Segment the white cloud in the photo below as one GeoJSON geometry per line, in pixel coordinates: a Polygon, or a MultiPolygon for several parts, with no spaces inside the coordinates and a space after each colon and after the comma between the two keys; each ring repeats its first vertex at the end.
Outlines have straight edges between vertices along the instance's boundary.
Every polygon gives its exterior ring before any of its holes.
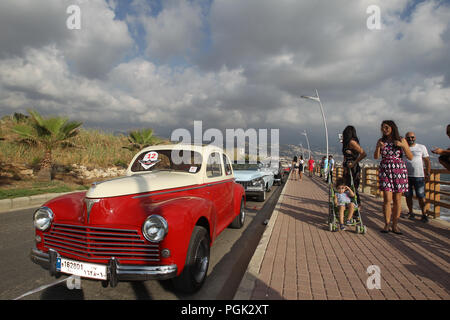
{"type": "Polygon", "coordinates": [[[126,23],[114,19],[114,13],[105,1],[101,0],[78,1],[64,0],[47,0],[43,1],[21,0],[3,0],[0,4],[0,57],[21,56],[27,48],[43,48],[52,44],[62,51],[65,57],[75,71],[90,78],[101,77],[115,65],[120,62],[133,47],[133,42],[129,34],[126,23]],[[81,30],[69,30],[65,22],[70,16],[66,11],[69,5],[77,4],[81,11],[81,30]]]}
{"type": "Polygon", "coordinates": [[[83,75],[91,78],[102,77],[113,67],[119,63],[133,48],[133,41],[128,31],[128,27],[123,21],[115,20],[115,14],[104,0],[90,0],[80,4],[81,14],[81,30],[70,30],[70,37],[66,39],[62,47],[67,59],[73,63],[76,70],[83,75]]]}
{"type": "MultiPolygon", "coordinates": [[[[265,0],[216,0],[207,8],[208,1],[171,0],[162,2],[158,11],[144,0],[134,0],[125,21],[118,20],[113,11],[122,8],[117,0],[96,0],[79,2],[82,12],[82,30],[65,29],[65,5],[71,1],[47,0],[41,6],[30,0],[5,1],[0,2],[0,106],[2,114],[31,107],[50,113],[64,113],[96,125],[129,127],[152,126],[167,131],[180,127],[191,128],[193,120],[204,120],[204,128],[282,128],[281,136],[297,144],[299,130],[308,129],[312,144],[322,145],[322,121],[317,104],[298,98],[302,94],[314,94],[314,88],[319,90],[326,111],[331,136],[340,131],[348,124],[354,124],[369,144],[377,139],[381,120],[389,118],[396,120],[401,128],[420,127],[437,128],[443,122],[449,123],[448,107],[450,103],[450,7],[435,1],[425,1],[410,9],[412,14],[402,18],[411,1],[349,0],[336,2],[324,1],[265,0]],[[373,3],[381,8],[382,30],[368,31],[366,8],[373,3]]],[[[422,130],[429,140],[447,141],[444,132],[422,130]]]]}
{"type": "Polygon", "coordinates": [[[169,61],[173,58],[187,57],[198,51],[199,46],[203,37],[203,18],[201,4],[195,1],[179,0],[167,0],[162,2],[163,8],[156,16],[151,15],[152,11],[148,4],[139,0],[134,0],[133,5],[140,13],[137,17],[129,16],[128,21],[133,24],[142,24],[146,34],[145,38],[147,47],[145,51],[148,57],[152,60],[157,60],[164,63],[169,61]]]}

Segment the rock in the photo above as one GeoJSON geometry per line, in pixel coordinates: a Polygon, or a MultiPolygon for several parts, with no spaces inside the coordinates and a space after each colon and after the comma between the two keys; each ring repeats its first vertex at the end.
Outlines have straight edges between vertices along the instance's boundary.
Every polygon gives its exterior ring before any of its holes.
{"type": "Polygon", "coordinates": [[[31,169],[22,169],[24,170],[20,170],[19,173],[21,175],[28,176],[32,176],[33,174],[33,170],[31,169]]]}

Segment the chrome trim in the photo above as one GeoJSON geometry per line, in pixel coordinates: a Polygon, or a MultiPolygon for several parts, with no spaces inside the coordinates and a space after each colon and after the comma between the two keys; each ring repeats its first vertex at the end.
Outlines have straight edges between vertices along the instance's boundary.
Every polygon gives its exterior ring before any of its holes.
{"type": "Polygon", "coordinates": [[[117,267],[116,272],[119,280],[126,280],[130,281],[143,280],[149,280],[156,279],[160,280],[172,278],[172,277],[176,276],[177,270],[177,266],[174,264],[170,265],[156,266],[149,266],[129,265],[125,265],[117,263],[117,267]]]}
{"type": "Polygon", "coordinates": [[[230,182],[234,181],[234,178],[230,178],[228,179],[223,181],[215,182],[208,183],[200,186],[185,188],[184,189],[167,191],[154,193],[141,195],[132,197],[132,199],[135,199],[147,197],[172,193],[187,191],[208,187],[216,185],[230,182]]]}
{"type": "Polygon", "coordinates": [[[101,199],[99,199],[85,198],[84,201],[86,205],[87,221],[88,225],[89,224],[90,218],[90,214],[93,206],[97,203],[101,201],[101,199]]]}
{"type": "Polygon", "coordinates": [[[42,266],[43,268],[48,270],[50,267],[50,255],[47,253],[41,251],[36,248],[33,248],[30,253],[29,256],[32,262],[42,266]]]}
{"type": "MultiPolygon", "coordinates": [[[[130,265],[120,264],[115,257],[111,257],[107,266],[108,272],[108,281],[110,281],[111,287],[117,285],[117,281],[134,281],[157,280],[163,280],[175,277],[177,274],[178,269],[176,264],[166,265],[130,265]]],[[[60,254],[54,250],[49,250],[49,253],[42,252],[36,248],[33,248],[30,253],[30,257],[31,261],[50,271],[52,276],[59,274],[56,270],[56,258],[61,256],[60,254]]]]}
{"type": "Polygon", "coordinates": [[[145,239],[152,243],[158,243],[162,241],[166,236],[168,232],[168,226],[169,228],[167,221],[162,216],[155,214],[154,215],[150,215],[144,222],[142,225],[142,233],[145,239]],[[157,240],[151,239],[147,233],[146,229],[144,228],[147,222],[148,221],[153,218],[154,218],[158,219],[161,222],[163,227],[164,233],[161,238],[162,239],[157,240]]]}
{"type": "Polygon", "coordinates": [[[95,229],[101,231],[103,230],[108,231],[123,232],[136,233],[136,230],[130,229],[109,228],[103,227],[92,226],[78,225],[64,224],[58,223],[54,223],[54,226],[61,227],[67,227],[85,229],[95,229]]]}
{"type": "Polygon", "coordinates": [[[40,206],[33,214],[33,224],[35,228],[41,231],[45,231],[51,228],[54,218],[54,214],[52,210],[49,207],[45,206],[40,206]],[[44,229],[37,227],[36,222],[36,214],[41,210],[43,210],[47,212],[49,220],[50,220],[48,227],[44,229]]]}
{"type": "Polygon", "coordinates": [[[88,262],[90,260],[99,260],[108,261],[111,257],[115,257],[123,263],[125,261],[141,261],[156,262],[160,261],[159,248],[158,244],[148,244],[138,230],[122,229],[75,225],[69,225],[54,223],[51,230],[43,234],[42,241],[45,249],[53,249],[65,254],[76,256],[88,262]]]}

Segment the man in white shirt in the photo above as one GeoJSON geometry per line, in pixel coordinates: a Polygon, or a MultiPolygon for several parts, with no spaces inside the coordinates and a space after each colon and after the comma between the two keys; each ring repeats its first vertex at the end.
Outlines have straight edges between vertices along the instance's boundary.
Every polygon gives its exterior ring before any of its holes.
{"type": "Polygon", "coordinates": [[[413,205],[413,190],[414,188],[422,213],[422,222],[428,222],[428,218],[426,214],[425,199],[425,183],[429,178],[431,170],[429,155],[427,149],[424,145],[415,143],[416,139],[414,132],[407,132],[405,137],[409,145],[411,151],[413,155],[413,160],[408,160],[405,156],[404,158],[408,171],[409,191],[405,195],[407,204],[409,211],[409,218],[414,220],[413,205]],[[425,163],[425,172],[424,169],[424,165],[425,163]]]}

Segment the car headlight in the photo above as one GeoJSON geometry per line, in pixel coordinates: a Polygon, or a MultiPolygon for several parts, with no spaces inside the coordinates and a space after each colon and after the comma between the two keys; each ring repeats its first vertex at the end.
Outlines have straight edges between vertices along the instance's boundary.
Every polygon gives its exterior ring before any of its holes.
{"type": "Polygon", "coordinates": [[[166,235],[168,231],[168,225],[166,220],[162,217],[158,215],[150,215],[145,221],[142,227],[142,231],[144,236],[148,241],[153,242],[159,242],[163,240],[166,235]]]}
{"type": "Polygon", "coordinates": [[[264,185],[264,180],[261,178],[256,179],[252,180],[252,185],[255,186],[260,186],[264,185]]]}
{"type": "Polygon", "coordinates": [[[53,221],[54,215],[51,209],[45,206],[40,208],[34,213],[34,219],[33,217],[34,222],[34,226],[39,230],[44,231],[50,228],[51,225],[53,221]]]}

